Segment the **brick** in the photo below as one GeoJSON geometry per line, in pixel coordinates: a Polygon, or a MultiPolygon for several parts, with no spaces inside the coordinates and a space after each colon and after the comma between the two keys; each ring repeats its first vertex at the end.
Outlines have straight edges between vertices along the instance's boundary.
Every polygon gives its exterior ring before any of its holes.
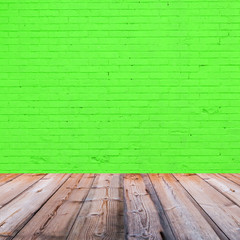
{"type": "Polygon", "coordinates": [[[143,1],[128,0],[124,1],[51,0],[47,1],[29,0],[5,0],[0,3],[0,72],[1,76],[0,87],[0,172],[159,172],[240,172],[239,152],[240,88],[240,44],[239,18],[240,2],[235,0],[195,1],[191,0],[177,1],[143,1]]]}

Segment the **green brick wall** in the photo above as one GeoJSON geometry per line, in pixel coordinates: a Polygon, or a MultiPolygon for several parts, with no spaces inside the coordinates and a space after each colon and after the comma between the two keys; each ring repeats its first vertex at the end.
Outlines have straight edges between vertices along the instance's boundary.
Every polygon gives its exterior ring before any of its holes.
{"type": "Polygon", "coordinates": [[[0,0],[0,172],[236,172],[240,172],[240,4],[240,0],[142,0],[0,0]]]}

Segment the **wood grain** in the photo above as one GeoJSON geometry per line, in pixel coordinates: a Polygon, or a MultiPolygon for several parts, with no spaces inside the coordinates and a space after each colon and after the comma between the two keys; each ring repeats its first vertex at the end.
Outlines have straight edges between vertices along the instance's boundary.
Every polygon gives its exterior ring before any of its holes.
{"type": "Polygon", "coordinates": [[[0,209],[0,239],[10,239],[15,236],[15,235],[28,221],[36,212],[61,185],[69,178],[70,174],[48,174],[43,178],[12,201],[7,205],[0,209]]]}
{"type": "Polygon", "coordinates": [[[235,240],[239,240],[240,232],[240,208],[227,198],[207,183],[197,175],[189,175],[173,174],[180,182],[189,193],[202,208],[211,218],[225,234],[229,239],[235,240]]]}
{"type": "Polygon", "coordinates": [[[22,174],[0,174],[0,186],[4,185],[5,183],[9,182],[14,179],[21,175],[22,174]]]}
{"type": "Polygon", "coordinates": [[[176,180],[171,174],[149,174],[150,178],[170,222],[175,235],[177,239],[181,240],[190,239],[201,240],[199,239],[214,240],[218,240],[220,239],[206,220],[196,208],[189,197],[187,193],[176,180]]]}
{"type": "Polygon", "coordinates": [[[212,186],[239,206],[240,206],[240,186],[237,184],[233,182],[218,174],[198,174],[198,175],[212,186]]]}
{"type": "Polygon", "coordinates": [[[186,240],[219,240],[238,240],[240,235],[240,211],[239,202],[240,174],[115,174],[0,174],[0,201],[2,205],[0,209],[0,240],[14,239],[19,240],[73,240],[77,239],[84,240],[147,240],[186,240]]]}
{"type": "Polygon", "coordinates": [[[107,240],[116,239],[116,240],[124,238],[123,219],[123,193],[121,180],[121,176],[118,174],[102,174],[97,176],[89,193],[83,205],[75,222],[68,238],[69,240],[82,239],[80,240],[98,239],[102,239],[107,240]]]}
{"type": "Polygon", "coordinates": [[[160,218],[160,222],[163,229],[163,231],[161,235],[163,239],[171,240],[175,240],[176,238],[173,233],[172,227],[171,226],[166,216],[166,214],[164,210],[160,200],[157,194],[156,195],[156,190],[153,185],[150,179],[148,174],[142,174],[143,179],[145,184],[146,190],[149,193],[152,200],[158,212],[158,214],[160,218]]]}
{"type": "Polygon", "coordinates": [[[27,175],[22,175],[16,178],[15,178],[1,186],[0,187],[0,192],[5,193],[0,195],[0,209],[6,204],[9,202],[25,190],[32,185],[45,176],[46,175],[40,174],[29,174],[27,175]]]}
{"type": "Polygon", "coordinates": [[[221,175],[229,180],[230,180],[235,183],[239,185],[240,185],[240,174],[221,174],[221,175]]]}
{"type": "MultiPolygon", "coordinates": [[[[59,189],[43,206],[25,226],[17,235],[14,239],[23,239],[27,240],[32,238],[33,239],[53,239],[53,236],[57,237],[53,229],[50,235],[45,234],[47,228],[48,229],[51,222],[54,222],[54,219],[58,218],[59,214],[59,210],[62,206],[68,199],[73,190],[79,187],[79,182],[83,175],[81,174],[73,174],[59,189]]],[[[66,221],[59,225],[62,227],[66,221]]],[[[73,218],[75,216],[69,215],[73,218]]],[[[54,226],[58,228],[58,225],[54,226]]],[[[57,234],[59,235],[59,231],[57,234]]]]}
{"type": "Polygon", "coordinates": [[[127,174],[124,178],[124,184],[125,198],[127,210],[128,228],[127,239],[131,240],[138,239],[149,239],[156,240],[163,239],[162,237],[163,229],[161,225],[157,210],[147,191],[146,190],[144,182],[142,176],[139,174],[127,174]]]}

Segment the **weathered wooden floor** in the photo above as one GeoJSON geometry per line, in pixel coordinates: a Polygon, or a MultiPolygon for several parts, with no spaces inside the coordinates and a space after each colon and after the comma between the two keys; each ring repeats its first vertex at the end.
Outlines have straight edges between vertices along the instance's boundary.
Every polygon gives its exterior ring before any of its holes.
{"type": "Polygon", "coordinates": [[[240,174],[127,174],[123,175],[119,174],[0,174],[0,240],[13,239],[40,239],[44,240],[51,239],[70,239],[89,240],[110,239],[114,240],[123,239],[147,239],[151,240],[158,239],[208,240],[215,239],[229,239],[240,240],[240,174]]]}

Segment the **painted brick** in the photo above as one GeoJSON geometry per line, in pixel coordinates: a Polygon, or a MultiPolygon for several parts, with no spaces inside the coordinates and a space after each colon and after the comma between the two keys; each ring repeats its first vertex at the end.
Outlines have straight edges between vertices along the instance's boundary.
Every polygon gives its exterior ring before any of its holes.
{"type": "Polygon", "coordinates": [[[0,6],[0,172],[240,172],[240,166],[240,37],[240,2],[236,0],[168,0],[116,0],[112,1],[106,0],[70,0],[2,0],[0,6]]]}

